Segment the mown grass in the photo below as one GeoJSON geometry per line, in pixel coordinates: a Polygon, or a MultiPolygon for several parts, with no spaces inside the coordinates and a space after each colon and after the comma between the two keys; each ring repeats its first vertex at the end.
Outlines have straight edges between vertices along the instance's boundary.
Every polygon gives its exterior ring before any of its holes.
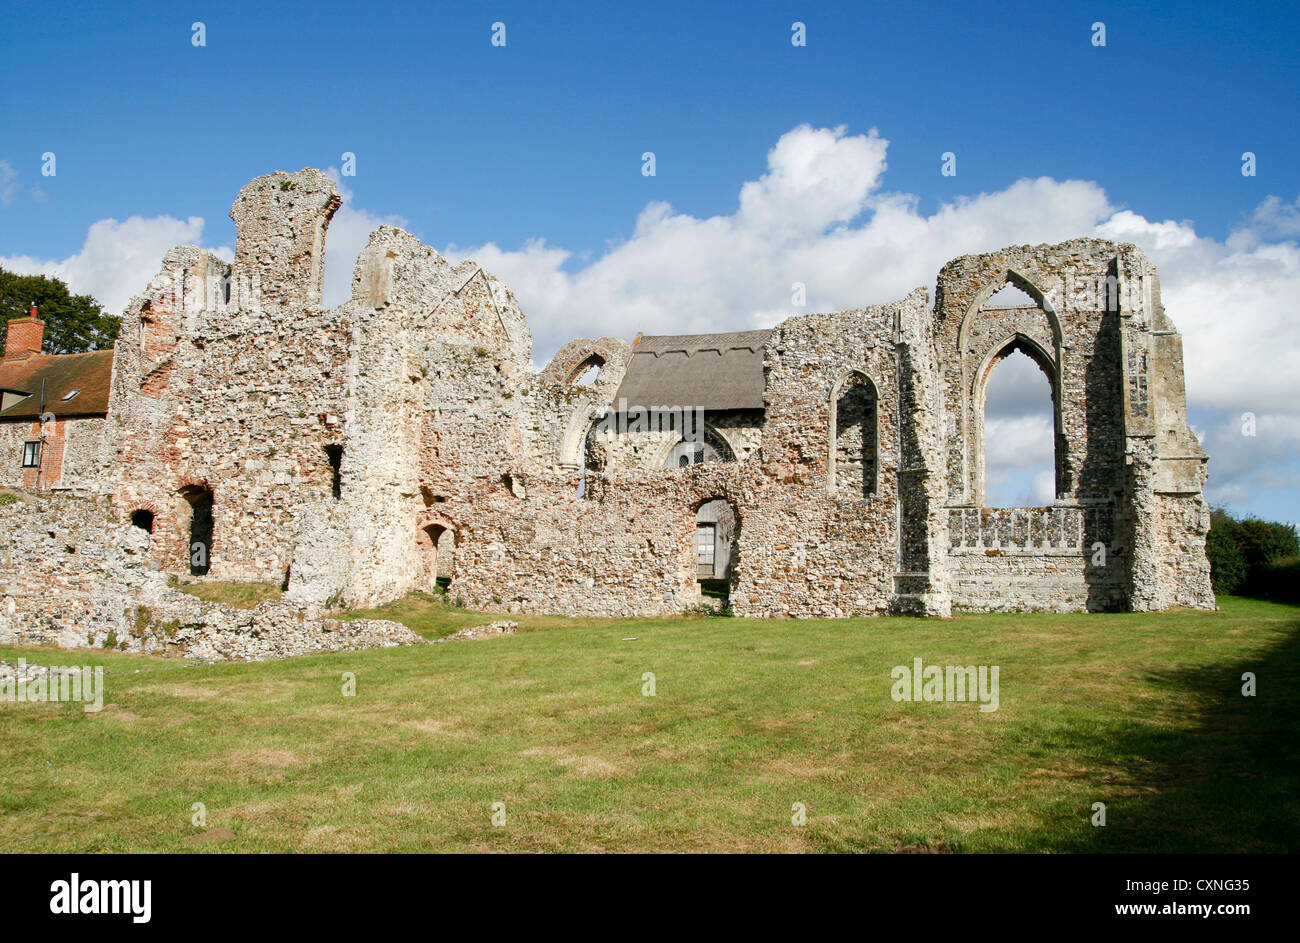
{"type": "MultiPolygon", "coordinates": [[[[489,640],[323,655],[276,662],[190,667],[156,658],[87,651],[0,648],[0,658],[105,666],[108,707],[94,715],[73,706],[0,703],[0,733],[7,761],[0,773],[0,848],[6,851],[889,851],[924,848],[957,851],[1293,851],[1300,847],[1296,738],[1300,712],[1300,608],[1228,597],[1219,613],[1080,615],[967,615],[941,620],[771,621],[696,617],[614,620],[519,616],[520,635],[489,640]],[[928,664],[1000,665],[1000,710],[981,714],[976,705],[893,702],[890,669],[916,657],[928,664]],[[229,829],[234,838],[209,842],[191,821],[196,801],[206,806],[206,829],[229,829]],[[1107,827],[1091,827],[1092,804],[1107,803],[1107,827]],[[1258,696],[1241,696],[1244,671],[1258,675],[1258,696]],[[492,826],[492,803],[505,802],[506,825],[492,826]],[[806,826],[790,822],[796,801],[807,806],[806,826]],[[356,695],[342,696],[344,672],[356,677],[356,695]],[[655,697],[642,695],[647,671],[655,674],[655,697]]],[[[494,617],[451,609],[436,599],[409,598],[372,614],[402,617],[429,639],[494,617]]]]}

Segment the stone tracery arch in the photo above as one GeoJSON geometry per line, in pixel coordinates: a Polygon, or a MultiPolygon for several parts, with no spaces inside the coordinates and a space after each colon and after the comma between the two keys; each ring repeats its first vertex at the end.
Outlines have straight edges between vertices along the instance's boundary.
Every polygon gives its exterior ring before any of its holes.
{"type": "Polygon", "coordinates": [[[1006,285],[1011,284],[1023,291],[1032,298],[1046,314],[1052,334],[1057,360],[1064,343],[1062,327],[1059,316],[1049,297],[1030,280],[1014,269],[1008,268],[1002,278],[990,280],[974,297],[964,313],[958,335],[958,343],[959,353],[963,354],[969,349],[969,334],[976,315],[989,299],[1006,285]]]}
{"type": "Polygon", "coordinates": [[[1063,469],[1066,458],[1065,447],[1062,437],[1062,409],[1059,364],[1040,343],[1022,332],[1016,331],[1008,334],[994,344],[975,370],[964,399],[973,414],[974,466],[974,498],[977,505],[984,506],[986,501],[985,440],[985,400],[989,381],[997,365],[1015,352],[1024,353],[1037,365],[1047,379],[1053,407],[1053,458],[1055,493],[1058,499],[1063,489],[1063,469]]]}
{"type": "Polygon", "coordinates": [[[584,444],[588,434],[592,428],[601,418],[604,412],[595,406],[580,407],[571,414],[560,441],[558,449],[558,464],[565,469],[578,470],[582,467],[584,444]]]}
{"type": "Polygon", "coordinates": [[[1067,349],[1060,317],[1046,292],[1025,275],[1009,266],[1000,277],[990,279],[974,296],[964,312],[957,334],[957,352],[961,374],[961,390],[959,411],[963,490],[969,489],[967,501],[982,506],[985,498],[985,479],[983,423],[983,399],[985,386],[992,368],[1018,344],[1039,366],[1047,376],[1053,399],[1055,488],[1058,497],[1069,490],[1067,446],[1062,439],[1062,391],[1065,387],[1064,359],[1067,349]],[[995,343],[976,365],[972,363],[973,328],[983,307],[992,296],[1009,283],[1029,296],[1043,313],[1051,338],[1051,350],[1022,331],[1014,331],[995,343]]]}

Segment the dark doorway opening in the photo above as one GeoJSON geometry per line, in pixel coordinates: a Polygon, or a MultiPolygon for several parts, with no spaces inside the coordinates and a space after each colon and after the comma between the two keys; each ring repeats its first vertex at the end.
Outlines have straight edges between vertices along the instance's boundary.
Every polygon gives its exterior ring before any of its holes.
{"type": "Polygon", "coordinates": [[[154,527],[154,513],[145,509],[138,509],[131,514],[131,524],[152,534],[154,527]]]}
{"type": "Polygon", "coordinates": [[[189,538],[189,554],[190,574],[196,576],[206,575],[209,571],[214,526],[213,521],[213,493],[211,489],[194,486],[182,490],[182,496],[190,507],[189,538]]]}

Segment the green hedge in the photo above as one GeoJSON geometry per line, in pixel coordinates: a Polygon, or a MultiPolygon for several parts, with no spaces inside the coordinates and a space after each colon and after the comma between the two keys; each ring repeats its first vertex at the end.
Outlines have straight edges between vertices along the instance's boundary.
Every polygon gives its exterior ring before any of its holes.
{"type": "Polygon", "coordinates": [[[1300,575],[1300,542],[1294,525],[1251,518],[1237,519],[1224,509],[1215,509],[1211,516],[1211,528],[1207,538],[1206,552],[1211,566],[1213,587],[1217,594],[1253,596],[1300,601],[1300,594],[1296,588],[1300,575]]]}
{"type": "Polygon", "coordinates": [[[1251,584],[1252,594],[1267,598],[1292,602],[1300,602],[1300,556],[1289,556],[1275,559],[1263,565],[1251,584]]]}

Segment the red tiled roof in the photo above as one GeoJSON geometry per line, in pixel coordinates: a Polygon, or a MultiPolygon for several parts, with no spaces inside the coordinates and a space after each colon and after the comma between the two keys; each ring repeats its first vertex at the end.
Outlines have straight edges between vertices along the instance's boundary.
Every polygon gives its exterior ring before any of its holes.
{"type": "Polygon", "coordinates": [[[87,353],[56,355],[37,355],[24,360],[0,364],[0,388],[28,392],[30,396],[0,413],[0,421],[39,419],[42,411],[41,394],[44,380],[44,409],[60,419],[67,418],[105,416],[107,412],[112,369],[113,351],[109,349],[87,353]],[[76,396],[64,402],[63,397],[74,390],[79,390],[76,396]]]}

